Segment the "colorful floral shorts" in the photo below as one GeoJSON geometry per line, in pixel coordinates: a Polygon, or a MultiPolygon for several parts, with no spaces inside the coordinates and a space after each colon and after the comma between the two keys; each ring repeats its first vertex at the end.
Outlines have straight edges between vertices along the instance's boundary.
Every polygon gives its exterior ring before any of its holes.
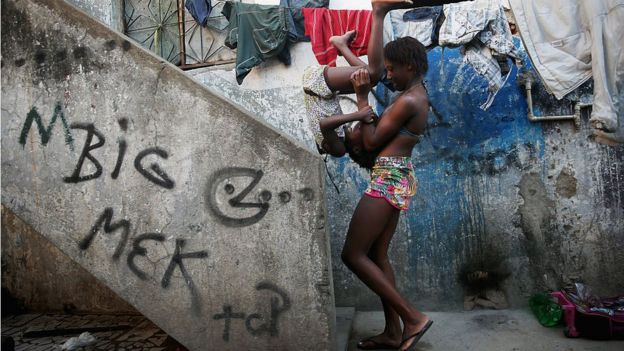
{"type": "MultiPolygon", "coordinates": [[[[323,136],[320,129],[320,120],[335,115],[339,115],[343,114],[337,96],[327,85],[325,81],[324,72],[325,66],[311,66],[304,69],[303,80],[304,99],[309,127],[312,132],[317,145],[321,146],[323,141],[323,136]]],[[[336,132],[339,137],[345,137],[342,128],[336,128],[336,132]]]]}
{"type": "Polygon", "coordinates": [[[371,181],[368,188],[366,189],[365,194],[376,198],[383,198],[393,206],[400,210],[408,210],[411,199],[416,193],[418,181],[414,174],[412,162],[410,157],[378,157],[372,170],[371,177],[371,181]]]}

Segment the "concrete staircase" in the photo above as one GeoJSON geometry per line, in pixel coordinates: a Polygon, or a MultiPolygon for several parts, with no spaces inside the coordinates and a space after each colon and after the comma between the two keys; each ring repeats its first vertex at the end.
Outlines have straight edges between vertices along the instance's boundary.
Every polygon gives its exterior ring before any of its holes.
{"type": "Polygon", "coordinates": [[[335,348],[335,312],[324,204],[321,158],[196,82],[177,69],[61,0],[6,0],[2,4],[2,204],[35,228],[38,232],[173,337],[192,350],[325,350],[335,348]]]}
{"type": "Polygon", "coordinates": [[[349,338],[352,332],[353,327],[353,323],[356,311],[354,307],[336,307],[336,351],[348,351],[348,346],[349,338]]]}

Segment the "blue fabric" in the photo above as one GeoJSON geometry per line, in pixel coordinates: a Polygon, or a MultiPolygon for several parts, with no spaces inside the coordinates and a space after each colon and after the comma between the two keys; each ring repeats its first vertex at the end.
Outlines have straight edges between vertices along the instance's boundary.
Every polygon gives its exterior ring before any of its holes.
{"type": "Polygon", "coordinates": [[[419,22],[426,21],[430,19],[433,20],[433,24],[432,28],[431,39],[434,46],[438,44],[438,33],[441,23],[438,23],[438,20],[443,12],[443,6],[433,6],[431,7],[422,7],[411,10],[404,13],[403,18],[404,22],[419,22]]]}
{"type": "Polygon", "coordinates": [[[193,17],[198,24],[205,27],[207,23],[208,18],[212,10],[211,0],[186,0],[185,3],[186,8],[193,17]]]}
{"type": "Polygon", "coordinates": [[[304,26],[304,18],[301,9],[304,8],[314,8],[329,7],[329,0],[280,0],[280,7],[288,8],[286,21],[288,26],[289,39],[291,42],[304,41],[310,41],[309,37],[305,35],[304,26]]]}
{"type": "Polygon", "coordinates": [[[404,21],[415,21],[413,22],[421,21],[425,21],[431,18],[435,22],[441,13],[443,8],[442,6],[434,6],[432,7],[422,7],[411,10],[404,13],[403,18],[404,21]]]}
{"type": "Polygon", "coordinates": [[[379,82],[386,86],[390,91],[395,92],[396,90],[391,80],[387,78],[387,71],[384,67],[384,70],[382,75],[380,78],[379,82]]]}

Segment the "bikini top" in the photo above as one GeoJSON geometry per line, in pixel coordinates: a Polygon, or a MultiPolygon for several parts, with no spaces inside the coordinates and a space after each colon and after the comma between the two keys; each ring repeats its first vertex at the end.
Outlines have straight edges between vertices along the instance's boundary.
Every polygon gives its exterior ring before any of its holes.
{"type": "MultiPolygon", "coordinates": [[[[410,131],[404,126],[399,130],[399,134],[403,134],[415,137],[420,141],[420,138],[424,137],[422,136],[424,135],[414,133],[410,131]]],[[[421,82],[421,83],[427,94],[428,94],[428,91],[424,81],[421,82]]]]}
{"type": "MultiPolygon", "coordinates": [[[[398,133],[410,136],[415,137],[420,141],[420,138],[424,135],[418,134],[417,134],[408,130],[404,125],[399,131],[398,133]]],[[[378,117],[381,119],[381,116],[378,117]]]]}

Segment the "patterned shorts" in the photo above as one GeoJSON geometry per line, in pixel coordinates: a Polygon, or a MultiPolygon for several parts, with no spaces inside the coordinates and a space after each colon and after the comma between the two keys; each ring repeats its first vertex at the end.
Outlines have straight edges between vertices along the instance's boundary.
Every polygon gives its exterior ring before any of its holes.
{"type": "Polygon", "coordinates": [[[373,168],[371,175],[371,181],[368,188],[366,189],[365,194],[376,198],[383,198],[396,208],[404,211],[409,208],[410,200],[416,193],[418,181],[414,174],[412,162],[410,157],[378,157],[373,168]]]}
{"type": "MultiPolygon", "coordinates": [[[[303,76],[303,81],[304,99],[308,123],[317,144],[320,147],[323,141],[323,136],[320,129],[320,120],[335,115],[339,115],[343,114],[337,96],[327,85],[324,75],[324,70],[326,66],[310,66],[305,69],[303,76]]],[[[335,130],[339,137],[345,136],[341,127],[335,130]]]]}

